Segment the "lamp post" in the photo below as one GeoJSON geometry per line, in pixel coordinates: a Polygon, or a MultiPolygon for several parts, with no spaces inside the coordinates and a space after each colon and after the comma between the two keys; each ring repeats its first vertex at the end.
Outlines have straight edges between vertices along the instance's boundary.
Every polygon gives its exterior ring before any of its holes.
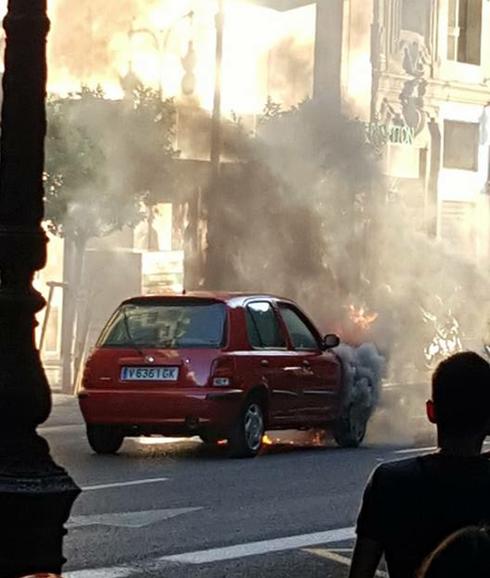
{"type": "Polygon", "coordinates": [[[374,0],[373,7],[373,19],[371,27],[371,55],[372,77],[371,99],[370,110],[370,123],[374,124],[377,122],[378,112],[378,100],[380,83],[381,63],[380,65],[381,55],[381,35],[382,31],[380,13],[380,0],[374,0]]]}
{"type": "Polygon", "coordinates": [[[216,65],[215,76],[215,83],[213,107],[211,135],[211,141],[210,160],[212,169],[212,180],[213,186],[217,186],[219,175],[221,162],[222,132],[222,79],[223,57],[224,31],[225,19],[224,4],[224,0],[219,0],[218,5],[218,11],[216,15],[216,52],[215,61],[216,65]]]}
{"type": "Polygon", "coordinates": [[[217,5],[218,9],[215,18],[216,41],[215,60],[214,91],[213,108],[210,129],[210,173],[208,186],[204,193],[199,209],[199,221],[205,224],[205,233],[198,242],[198,272],[197,281],[199,288],[210,289],[216,288],[216,279],[213,274],[215,260],[220,258],[217,255],[218,246],[215,240],[215,217],[217,209],[222,201],[221,194],[221,175],[223,136],[222,115],[223,58],[224,54],[225,15],[224,0],[218,0],[217,5]]]}
{"type": "MultiPolygon", "coordinates": [[[[160,97],[163,98],[163,80],[162,76],[164,65],[164,59],[170,37],[175,26],[180,22],[187,19],[192,23],[194,16],[194,12],[191,10],[174,21],[171,25],[164,29],[159,31],[158,33],[148,28],[131,28],[128,33],[130,47],[135,36],[140,35],[146,35],[151,41],[159,58],[159,73],[158,84],[160,97]]],[[[132,63],[130,60],[130,69],[132,69],[132,63]]],[[[190,42],[190,50],[192,47],[192,42],[190,42]]]]}
{"type": "MultiPolygon", "coordinates": [[[[168,39],[168,33],[166,38],[162,44],[156,33],[150,29],[146,28],[141,28],[137,29],[131,28],[128,34],[130,46],[132,45],[133,38],[138,35],[144,35],[148,36],[151,40],[154,46],[155,50],[158,55],[159,59],[159,67],[158,86],[160,98],[164,97],[163,96],[163,88],[162,73],[164,53],[164,47],[166,46],[168,39]]],[[[132,70],[132,61],[130,61],[130,67],[132,70]]]]}
{"type": "Polygon", "coordinates": [[[51,396],[34,338],[35,314],[44,307],[45,301],[32,285],[34,273],[45,266],[47,239],[41,225],[43,217],[43,187],[44,141],[46,130],[45,96],[46,92],[46,39],[49,27],[46,0],[9,0],[4,26],[6,33],[5,71],[3,81],[2,128],[0,146],[0,508],[3,531],[0,543],[0,577],[13,578],[36,572],[60,573],[64,560],[62,554],[63,526],[67,519],[72,505],[80,490],[66,472],[52,461],[47,442],[37,434],[36,428],[48,418],[51,408],[51,396]]]}

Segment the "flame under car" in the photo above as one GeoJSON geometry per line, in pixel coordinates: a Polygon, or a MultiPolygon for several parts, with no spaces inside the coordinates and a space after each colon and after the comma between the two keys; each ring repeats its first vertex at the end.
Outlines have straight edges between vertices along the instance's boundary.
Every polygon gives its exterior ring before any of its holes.
{"type": "MultiPolygon", "coordinates": [[[[340,340],[334,335],[321,336],[314,324],[294,302],[269,295],[195,293],[181,296],[158,296],[138,297],[123,302],[106,325],[86,365],[79,400],[86,425],[89,444],[96,453],[117,453],[125,437],[143,435],[200,436],[205,443],[213,444],[226,439],[229,454],[234,457],[253,457],[260,451],[266,430],[303,429],[322,429],[331,432],[341,447],[356,447],[362,442],[373,406],[352,392],[356,390],[355,371],[346,370],[347,361],[335,352],[340,340]]],[[[364,390],[377,387],[364,376],[361,383],[364,390]]]]}

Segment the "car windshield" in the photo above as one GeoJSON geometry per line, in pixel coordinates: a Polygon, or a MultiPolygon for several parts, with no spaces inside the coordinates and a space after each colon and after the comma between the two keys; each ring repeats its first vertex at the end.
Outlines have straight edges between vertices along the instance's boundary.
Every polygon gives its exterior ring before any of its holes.
{"type": "Polygon", "coordinates": [[[225,305],[220,303],[202,303],[184,304],[166,303],[146,304],[125,304],[116,313],[102,334],[98,344],[102,347],[126,347],[137,346],[141,347],[175,349],[186,348],[217,348],[223,346],[225,318],[225,305]]]}

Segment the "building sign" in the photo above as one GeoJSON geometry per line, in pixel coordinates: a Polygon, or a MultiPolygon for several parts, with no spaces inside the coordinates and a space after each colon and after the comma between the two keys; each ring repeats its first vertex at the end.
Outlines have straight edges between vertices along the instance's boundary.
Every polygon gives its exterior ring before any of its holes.
{"type": "Polygon", "coordinates": [[[415,138],[415,129],[411,128],[406,125],[385,124],[377,123],[365,123],[365,133],[368,142],[377,148],[381,148],[389,143],[391,144],[411,146],[414,144],[415,138]]]}
{"type": "Polygon", "coordinates": [[[181,293],[183,290],[184,256],[183,251],[162,251],[158,252],[146,252],[142,254],[142,276],[143,294],[150,294],[181,293]]]}

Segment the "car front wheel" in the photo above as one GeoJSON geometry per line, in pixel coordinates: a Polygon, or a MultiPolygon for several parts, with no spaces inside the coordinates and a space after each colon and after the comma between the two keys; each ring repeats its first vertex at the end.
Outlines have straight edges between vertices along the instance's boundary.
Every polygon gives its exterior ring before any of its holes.
{"type": "Polygon", "coordinates": [[[366,434],[368,419],[365,408],[359,404],[352,404],[344,410],[337,420],[333,433],[335,441],[340,447],[347,448],[356,448],[361,444],[366,434]]]}
{"type": "Polygon", "coordinates": [[[124,436],[121,430],[117,427],[105,425],[87,425],[87,438],[90,446],[97,454],[115,454],[120,448],[124,440],[124,436]]]}
{"type": "Polygon", "coordinates": [[[230,457],[238,458],[255,457],[260,451],[265,430],[265,422],[263,409],[259,401],[252,399],[247,401],[241,413],[239,418],[232,431],[228,441],[230,457]]]}

